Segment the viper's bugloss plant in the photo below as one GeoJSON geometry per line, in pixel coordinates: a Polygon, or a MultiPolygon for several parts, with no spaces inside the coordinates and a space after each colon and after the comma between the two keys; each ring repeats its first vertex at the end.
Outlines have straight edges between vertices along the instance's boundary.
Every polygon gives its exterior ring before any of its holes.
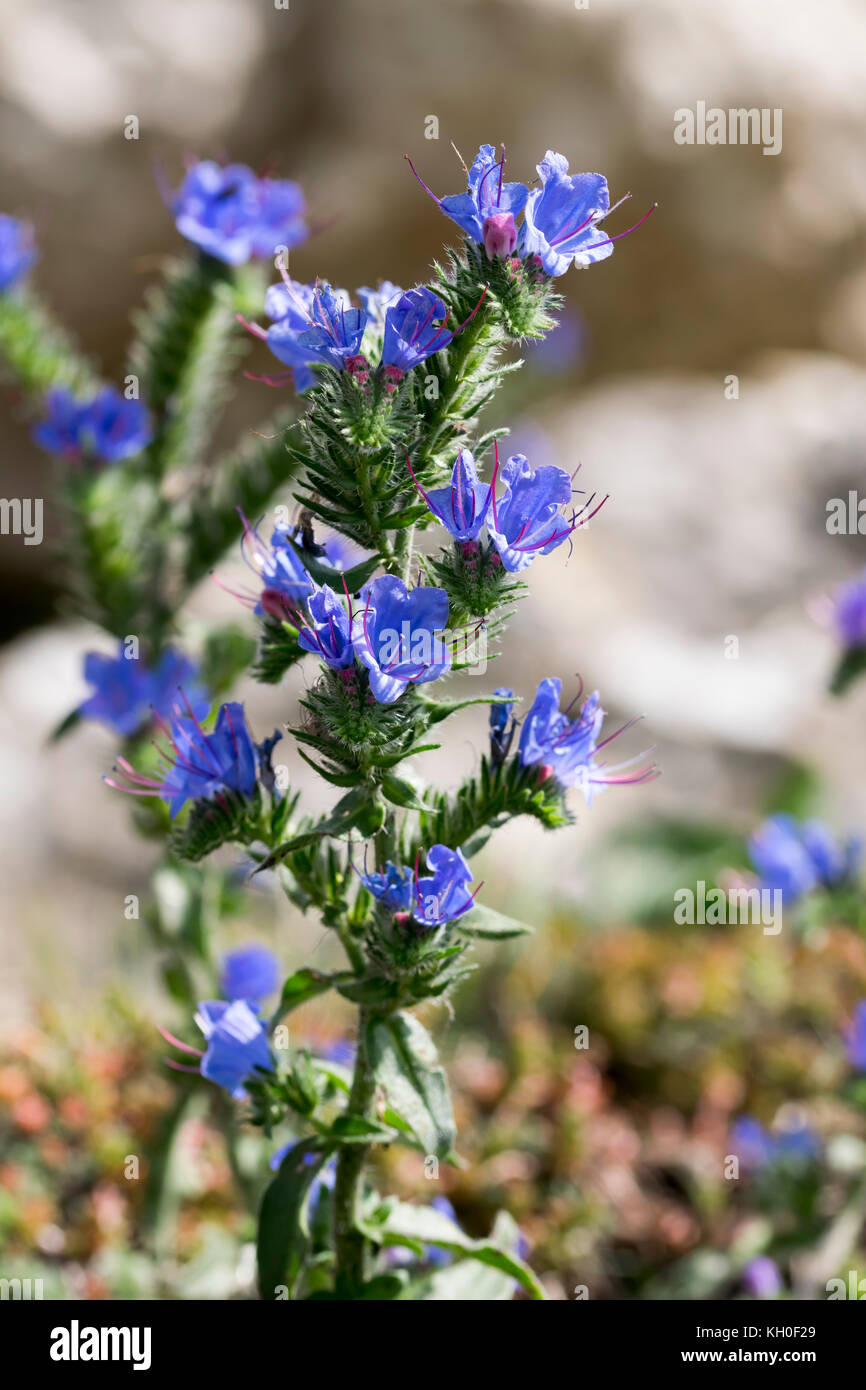
{"type": "MultiPolygon", "coordinates": [[[[117,657],[88,654],[84,671],[94,691],[69,718],[99,718],[124,740],[106,783],[137,798],[139,829],[165,841],[148,920],[181,1016],[170,1065],[213,1082],[266,1137],[293,1135],[270,1159],[275,1172],[259,1203],[258,1268],[262,1298],[398,1299],[544,1297],[513,1221],[501,1213],[488,1237],[469,1237],[442,1196],[425,1208],[376,1192],[368,1160],[377,1145],[405,1144],[428,1167],[461,1161],[446,1076],[416,1007],[442,1005],[468,972],[475,938],[504,941],[531,928],[490,908],[470,862],[499,826],[525,815],[551,830],[573,825],[567,792],[648,780],[656,771],[644,755],[611,765],[605,750],[629,725],[603,738],[599,694],[561,706],[561,681],[545,678],[521,718],[523,692],[447,693],[479,645],[498,643],[534,562],[555,564],[599,506],[565,470],[516,455],[499,464],[498,428],[479,423],[507,370],[506,351],[553,329],[562,302],[552,278],[610,257],[616,239],[599,228],[612,209],[604,177],[571,173],[563,156],[547,152],[536,190],[504,179],[505,156],[484,145],[467,173],[467,192],[435,201],[465,235],[427,282],[405,290],[389,281],[351,296],[322,279],[302,285],[287,274],[285,252],[307,236],[301,191],[238,166],[197,163],[165,201],[193,252],[169,268],[140,318],[122,394],[104,385],[19,283],[0,303],[0,346],[30,400],[38,442],[56,455],[67,526],[71,605],[121,642],[117,657]],[[330,974],[305,966],[284,979],[268,949],[245,946],[214,966],[212,931],[237,903],[238,883],[209,856],[225,846],[339,939],[346,965],[330,974]],[[299,714],[284,725],[303,760],[336,791],[328,813],[311,815],[272,758],[281,731],[257,743],[240,702],[221,699],[244,669],[272,685],[302,662],[308,679],[299,714]],[[289,370],[267,380],[295,393],[273,422],[221,460],[208,457],[215,419],[249,341],[238,320],[289,370]],[[236,596],[252,611],[257,647],[234,625],[209,634],[195,658],[177,645],[183,599],[238,540],[256,583],[236,596]],[[426,785],[422,775],[450,714],[473,705],[490,732],[489,752],[455,792],[426,785]],[[284,1020],[295,1007],[332,989],[358,1008],[356,1040],[336,1058],[290,1043],[284,1020]],[[272,497],[285,506],[293,483],[296,521],[263,522],[272,497]],[[279,275],[268,289],[256,261],[271,255],[279,275]]],[[[33,262],[25,235],[0,223],[0,250],[14,283],[33,262]]]]}

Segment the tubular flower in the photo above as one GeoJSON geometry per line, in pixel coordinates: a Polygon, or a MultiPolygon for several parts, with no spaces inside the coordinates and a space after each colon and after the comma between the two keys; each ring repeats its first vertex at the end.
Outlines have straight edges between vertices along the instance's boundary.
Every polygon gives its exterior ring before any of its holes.
{"type": "Polygon", "coordinates": [[[257,527],[253,527],[241,513],[244,529],[241,547],[242,557],[261,579],[263,588],[253,610],[259,614],[266,613],[279,619],[294,616],[295,606],[314,591],[315,585],[291,544],[292,532],[285,523],[278,523],[272,531],[270,543],[266,544],[259,535],[257,527]]]}
{"type": "Polygon", "coordinates": [[[866,647],[866,568],[861,576],[841,585],[836,592],[833,603],[833,623],[840,642],[847,648],[866,647]]]}
{"type": "Polygon", "coordinates": [[[587,698],[576,720],[569,719],[568,710],[560,712],[561,680],[549,677],[540,683],[535,698],[522,726],[518,756],[523,767],[539,765],[545,775],[553,775],[562,786],[578,785],[589,805],[597,788],[613,785],[640,784],[658,775],[654,765],[645,763],[633,771],[629,771],[646,753],[610,768],[597,761],[597,754],[636,721],[632,720],[602,741],[598,742],[604,717],[597,692],[587,698]]]}
{"type": "Polygon", "coordinates": [[[354,658],[351,631],[351,619],[337,595],[328,585],[323,585],[306,602],[312,622],[299,627],[298,643],[305,650],[319,656],[331,669],[342,669],[352,666],[354,658]]]}
{"type": "Polygon", "coordinates": [[[211,161],[201,161],[191,168],[171,202],[177,228],[181,235],[215,258],[235,267],[253,258],[273,256],[281,246],[291,247],[304,240],[308,233],[303,219],[304,199],[300,187],[292,181],[260,178],[247,166],[236,164],[223,167],[211,161]]]}
{"type": "Polygon", "coordinates": [[[488,255],[511,253],[516,241],[515,218],[523,209],[529,196],[527,186],[518,182],[504,183],[505,150],[498,160],[494,146],[485,143],[480,148],[467,174],[467,192],[439,199],[425,185],[421,184],[447,216],[457,223],[469,238],[484,245],[488,255]],[[503,247],[506,242],[511,242],[504,252],[503,247]]]}
{"type": "Polygon", "coordinates": [[[32,226],[7,214],[0,214],[0,292],[4,292],[14,287],[29,272],[38,257],[32,226]]]}
{"type": "Polygon", "coordinates": [[[491,703],[489,714],[490,746],[491,758],[495,767],[501,764],[508,755],[513,737],[514,731],[513,711],[514,707],[514,690],[503,687],[495,690],[494,695],[502,698],[502,702],[491,703]]]}
{"type": "Polygon", "coordinates": [[[387,375],[397,379],[409,370],[440,350],[447,347],[476,313],[484,296],[483,292],[476,307],[464,322],[452,331],[446,328],[447,312],[444,302],[429,287],[423,286],[405,292],[398,301],[387,309],[385,316],[383,349],[381,360],[387,375]]]}
{"type": "MultiPolygon", "coordinates": [[[[359,353],[367,319],[364,310],[352,306],[345,290],[334,290],[327,282],[311,286],[298,285],[286,277],[285,281],[269,289],[266,304],[268,315],[276,320],[264,336],[270,351],[287,366],[309,372],[310,363],[321,363],[341,370],[352,366],[359,353]]],[[[305,375],[301,379],[312,385],[312,378],[305,375]]]]}
{"type": "Polygon", "coordinates": [[[387,862],[383,871],[360,875],[362,882],[369,892],[392,913],[411,917],[421,925],[434,929],[458,918],[472,906],[474,898],[467,888],[473,877],[462,851],[440,845],[432,846],[426,857],[427,875],[420,877],[417,862],[414,869],[387,862]]]}
{"type": "Polygon", "coordinates": [[[850,1065],[857,1071],[866,1072],[866,998],[856,1005],[851,1023],[846,1032],[847,1055],[850,1065]]]}
{"type": "Polygon", "coordinates": [[[468,449],[461,449],[453,466],[450,485],[427,492],[415,483],[431,511],[456,540],[463,542],[477,539],[486,521],[493,490],[479,481],[473,455],[468,449]]]}
{"type": "Polygon", "coordinates": [[[491,484],[491,502],[492,520],[488,522],[488,530],[505,568],[512,573],[522,571],[530,565],[536,553],[547,554],[558,547],[579,527],[587,524],[605,503],[606,497],[590,511],[596,495],[591,495],[578,511],[567,518],[560,509],[572,498],[572,482],[568,473],[554,465],[544,465],[533,471],[526,456],[518,454],[509,458],[501,470],[506,493],[497,501],[491,484]]]}
{"type": "Polygon", "coordinates": [[[237,702],[221,705],[213,733],[206,733],[188,705],[188,717],[175,716],[167,723],[158,717],[157,721],[170,746],[170,753],[160,749],[165,761],[161,777],[154,778],[138,773],[124,758],[118,758],[117,765],[128,785],[106,778],[107,785],[134,795],[161,797],[168,802],[172,820],[187,801],[218,800],[228,792],[250,797],[256,784],[257,762],[256,749],[245,722],[243,707],[237,702]]]}
{"type": "Polygon", "coordinates": [[[84,679],[96,689],[79,707],[79,714],[84,718],[102,721],[124,737],[132,735],[150,719],[152,714],[167,716],[177,703],[179,687],[185,687],[186,696],[198,718],[206,717],[210,702],[199,684],[197,668],[184,654],[170,647],[164,650],[155,667],[151,668],[142,660],[128,657],[121,642],[118,655],[112,657],[93,652],[84,655],[84,679]]]}
{"type": "Polygon", "coordinates": [[[208,1044],[200,1064],[201,1075],[223,1088],[236,1100],[246,1100],[245,1082],[256,1079],[256,1070],[273,1071],[273,1063],[264,1026],[254,1009],[245,999],[238,998],[228,1002],[220,1000],[200,1002],[195,1019],[208,1044]]]}
{"type": "Polygon", "coordinates": [[[387,860],[384,870],[360,875],[361,881],[367,890],[388,909],[395,913],[409,911],[412,903],[412,886],[413,878],[411,868],[398,866],[387,860]]]}
{"type": "Polygon", "coordinates": [[[353,616],[352,637],[355,653],[368,669],[371,690],[377,702],[389,704],[397,700],[409,684],[427,683],[445,674],[451,668],[451,654],[439,634],[447,622],[449,603],[446,590],[433,587],[420,587],[410,590],[396,577],[387,575],[374,580],[367,590],[365,606],[353,616]]]}

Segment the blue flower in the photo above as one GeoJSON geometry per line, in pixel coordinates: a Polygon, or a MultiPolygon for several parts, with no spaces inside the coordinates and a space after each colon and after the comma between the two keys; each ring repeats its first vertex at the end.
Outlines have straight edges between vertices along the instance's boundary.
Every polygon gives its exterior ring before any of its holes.
{"type": "Polygon", "coordinates": [[[223,958],[220,985],[221,991],[230,1001],[242,999],[253,1005],[258,1005],[262,1000],[275,992],[279,986],[281,974],[279,964],[274,954],[267,947],[257,944],[251,944],[226,953],[223,958]]]}
{"type": "Polygon", "coordinates": [[[589,805],[596,788],[608,785],[638,784],[652,779],[658,773],[652,764],[645,764],[630,772],[638,757],[610,768],[596,761],[596,754],[632,724],[632,720],[600,743],[598,739],[604,717],[597,691],[587,699],[575,721],[559,710],[561,683],[558,678],[548,678],[541,682],[522,726],[519,748],[519,759],[522,766],[540,765],[542,777],[553,775],[562,786],[578,785],[589,805]]]}
{"type": "Polygon", "coordinates": [[[613,251],[612,239],[598,230],[598,224],[611,209],[607,180],[601,174],[589,173],[569,175],[566,157],[549,150],[537,168],[542,186],[530,193],[526,205],[520,248],[526,256],[538,255],[547,274],[553,276],[563,274],[572,264],[584,267],[609,257],[613,251]]]}
{"type": "Polygon", "coordinates": [[[476,467],[472,453],[465,448],[460,451],[453,466],[450,485],[427,492],[416,483],[430,510],[457,541],[464,542],[476,539],[485,523],[493,492],[493,485],[486,486],[478,480],[476,467]]]}
{"type": "Polygon", "coordinates": [[[85,408],[67,387],[55,386],[46,393],[43,404],[43,419],[33,429],[33,439],[47,451],[69,457],[77,457],[81,451],[81,424],[85,408]]]}
{"type": "Polygon", "coordinates": [[[474,899],[468,888],[473,876],[461,850],[453,850],[443,845],[433,845],[427,855],[426,864],[430,874],[420,878],[415,869],[412,914],[416,921],[434,930],[460,917],[472,907],[474,899]]]}
{"type": "Polygon", "coordinates": [[[388,575],[375,579],[367,590],[365,607],[354,615],[352,637],[355,653],[369,671],[370,688],[377,702],[389,704],[397,700],[409,684],[427,683],[445,674],[451,668],[451,654],[439,634],[447,622],[449,604],[446,590],[433,587],[417,587],[409,591],[399,578],[388,575]]]}
{"type": "Polygon", "coordinates": [[[29,225],[7,214],[0,214],[0,293],[10,289],[25,276],[35,262],[38,255],[32,229],[29,225]]]}
{"type": "Polygon", "coordinates": [[[179,233],[211,256],[233,266],[244,264],[252,258],[273,256],[280,246],[292,247],[307,237],[307,229],[303,221],[304,201],[302,191],[295,182],[258,177],[245,165],[220,166],[212,161],[201,161],[189,170],[171,205],[179,233]]]}
{"type": "Polygon", "coordinates": [[[172,752],[163,754],[166,760],[159,779],[137,773],[124,758],[118,758],[118,769],[127,778],[128,786],[106,777],[107,784],[119,790],[141,796],[159,796],[169,802],[172,820],[188,800],[220,799],[228,792],[250,797],[256,784],[257,768],[256,749],[245,722],[243,708],[238,702],[221,705],[213,733],[206,733],[187,705],[189,717],[172,717],[170,724],[158,719],[172,752]]]}
{"type": "Polygon", "coordinates": [[[329,1043],[317,1045],[316,1054],[325,1060],[344,1066],[349,1067],[353,1065],[356,1057],[357,1050],[356,1045],[345,1039],[338,1038],[329,1043]]]}
{"type": "Polygon", "coordinates": [[[200,1074],[225,1089],[235,1100],[246,1099],[245,1082],[257,1079],[256,1068],[273,1071],[273,1063],[264,1025],[250,1004],[243,998],[228,1002],[220,1000],[199,1002],[196,1020],[207,1042],[207,1047],[200,1064],[200,1074]]]}
{"type": "Polygon", "coordinates": [[[139,400],[126,398],[112,387],[105,387],[83,410],[79,426],[83,448],[106,462],[116,462],[140,453],[151,442],[153,430],[146,408],[139,400]]]}
{"type": "Polygon", "coordinates": [[[732,1127],[730,1140],[733,1151],[747,1170],[765,1169],[779,1163],[805,1164],[814,1160],[819,1155],[819,1141],[808,1126],[801,1123],[773,1132],[766,1130],[756,1118],[747,1115],[739,1118],[732,1127]]]}
{"type": "Polygon", "coordinates": [[[370,893],[393,913],[410,911],[412,904],[412,883],[413,877],[411,868],[398,866],[387,860],[384,871],[360,874],[361,881],[370,893]]]}
{"type": "Polygon", "coordinates": [[[866,998],[856,1005],[851,1023],[846,1031],[847,1053],[849,1063],[855,1070],[866,1072],[866,998]]]}
{"type": "Polygon", "coordinates": [[[350,619],[342,602],[329,586],[323,585],[307,602],[307,607],[313,622],[300,628],[298,642],[303,649],[321,657],[331,669],[344,669],[351,666],[354,660],[350,619]]]}
{"type": "Polygon", "coordinates": [[[367,320],[365,311],[351,306],[345,291],[335,290],[326,282],[311,286],[299,286],[290,280],[283,284],[271,287],[266,298],[266,311],[275,321],[267,331],[265,339],[271,352],[286,365],[294,369],[308,369],[311,363],[320,363],[342,370],[356,365],[367,320]]]}
{"type": "Polygon", "coordinates": [[[457,223],[468,237],[485,246],[488,254],[509,254],[514,248],[516,237],[515,218],[523,209],[528,197],[528,188],[520,182],[503,183],[505,151],[498,160],[494,146],[485,143],[480,148],[467,175],[467,192],[439,199],[419,180],[447,216],[457,223]]]}
{"type": "Polygon", "coordinates": [[[396,379],[431,355],[448,346],[479,308],[483,295],[467,320],[452,332],[446,328],[448,314],[444,302],[429,287],[423,286],[408,291],[386,310],[383,348],[381,361],[390,379],[396,379]]]}
{"type": "Polygon", "coordinates": [[[118,655],[112,657],[93,652],[85,654],[84,678],[96,690],[79,707],[79,714],[84,718],[103,721],[124,737],[132,735],[150,719],[152,713],[167,716],[178,703],[180,686],[198,718],[206,717],[209,707],[207,695],[198,683],[198,669],[184,654],[170,647],[165,649],[153,669],[142,660],[128,657],[121,642],[118,655]]]}
{"type": "Polygon", "coordinates": [[[833,602],[833,620],[837,635],[846,648],[866,646],[866,568],[861,576],[841,585],[836,592],[833,602]]]}
{"type": "Polygon", "coordinates": [[[263,587],[259,594],[236,593],[236,597],[249,604],[259,616],[265,613],[281,621],[287,618],[300,625],[299,608],[315,590],[315,585],[293,546],[293,532],[287,524],[280,522],[274,526],[269,545],[260,537],[257,526],[252,526],[241,511],[244,532],[241,542],[241,553],[244,560],[260,579],[263,587]]]}
{"type": "Polygon", "coordinates": [[[780,890],[791,904],[820,885],[831,887],[851,877],[856,870],[862,850],[861,842],[853,836],[842,845],[825,824],[815,820],[799,823],[789,814],[780,813],[765,820],[748,842],[748,854],[765,888],[780,890]]]}
{"type": "Polygon", "coordinates": [[[604,504],[605,498],[587,516],[583,516],[594,500],[594,493],[584,504],[580,511],[567,518],[560,509],[572,499],[572,486],[569,474],[554,465],[543,465],[533,471],[526,456],[518,454],[509,458],[502,468],[505,495],[497,501],[491,487],[492,521],[488,520],[488,530],[505,568],[510,572],[520,572],[530,565],[536,553],[548,554],[565,541],[578,527],[587,523],[604,504]]]}
{"type": "Polygon", "coordinates": [[[47,450],[70,457],[78,457],[83,451],[107,462],[117,462],[141,452],[150,442],[153,432],[148,413],[140,401],[126,398],[111,387],[105,387],[90,401],[79,401],[65,386],[51,388],[44,400],[44,418],[33,431],[34,440],[47,450]]]}

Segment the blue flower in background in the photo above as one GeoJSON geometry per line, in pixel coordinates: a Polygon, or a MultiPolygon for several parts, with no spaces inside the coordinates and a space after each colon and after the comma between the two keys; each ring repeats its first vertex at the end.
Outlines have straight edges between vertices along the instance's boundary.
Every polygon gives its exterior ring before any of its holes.
{"type": "Polygon", "coordinates": [[[608,785],[635,785],[652,779],[657,773],[653,764],[644,764],[630,771],[645,754],[609,768],[597,760],[597,753],[636,721],[632,720],[600,743],[598,739],[604,717],[597,691],[586,700],[577,718],[573,720],[560,710],[561,682],[558,678],[547,678],[540,683],[535,697],[522,726],[518,756],[523,767],[538,765],[544,775],[553,775],[562,786],[578,785],[589,805],[596,788],[608,785]]]}
{"type": "Polygon", "coordinates": [[[83,448],[106,462],[117,462],[141,452],[151,442],[153,430],[146,408],[139,400],[126,398],[112,387],[105,387],[82,411],[79,428],[83,448]]]}
{"type": "Polygon", "coordinates": [[[222,1000],[199,1002],[196,1020],[207,1042],[207,1047],[200,1065],[201,1074],[227,1091],[234,1099],[242,1100],[246,1098],[244,1083],[256,1078],[256,1068],[273,1071],[273,1063],[269,1048],[265,1027],[250,1004],[245,999],[236,999],[228,1002],[222,1000]]]}
{"type": "Polygon", "coordinates": [[[83,451],[112,464],[137,454],[147,447],[154,433],[147,411],[140,401],[126,398],[112,387],[105,387],[90,401],[80,401],[65,387],[59,386],[51,389],[45,396],[43,419],[33,430],[33,438],[46,450],[69,457],[78,457],[83,451]]]}
{"type": "Polygon", "coordinates": [[[387,860],[384,871],[360,874],[361,881],[370,893],[393,913],[410,911],[412,904],[412,883],[413,877],[411,868],[398,866],[387,860]]]}
{"type": "Polygon", "coordinates": [[[488,530],[505,568],[510,572],[520,572],[529,566],[536,553],[548,554],[566,540],[580,524],[585,524],[598,511],[603,502],[581,521],[577,518],[593,503],[594,493],[585,504],[579,514],[567,519],[560,509],[572,498],[571,476],[562,469],[552,465],[544,465],[533,471],[526,456],[518,454],[509,458],[501,470],[506,492],[501,499],[491,498],[492,520],[488,522],[488,530]]]}
{"type": "Polygon", "coordinates": [[[151,668],[141,659],[128,657],[121,642],[118,655],[113,657],[93,652],[84,655],[84,679],[95,688],[94,693],[79,706],[79,714],[84,718],[103,721],[123,737],[131,736],[150,719],[152,714],[167,716],[179,704],[181,687],[197,719],[205,718],[209,709],[209,699],[198,681],[198,668],[184,654],[170,647],[164,650],[155,667],[151,668]]]}
{"type": "Polygon", "coordinates": [[[800,1124],[773,1132],[766,1129],[756,1118],[747,1115],[739,1118],[732,1127],[730,1139],[732,1150],[747,1170],[765,1169],[779,1163],[806,1164],[815,1160],[819,1155],[820,1147],[817,1137],[807,1125],[800,1124]]]}
{"type": "Polygon", "coordinates": [[[602,175],[593,173],[569,175],[568,159],[550,149],[537,167],[542,186],[530,193],[526,203],[520,248],[525,255],[538,255],[547,275],[560,276],[572,265],[584,267],[608,257],[613,253],[612,240],[598,230],[598,224],[611,209],[607,180],[602,175]]]}
{"type": "Polygon", "coordinates": [[[866,998],[856,1005],[851,1023],[846,1032],[847,1054],[850,1065],[857,1071],[866,1072],[866,998]]]}
{"type": "Polygon", "coordinates": [[[0,293],[9,290],[27,274],[37,259],[38,255],[32,228],[29,224],[7,214],[0,214],[0,293]]]}
{"type": "Polygon", "coordinates": [[[414,877],[412,914],[416,921],[435,930],[459,917],[472,907],[474,899],[468,888],[473,876],[462,851],[451,849],[443,845],[434,845],[427,854],[426,865],[430,873],[423,877],[414,877]]]}
{"type": "Polygon", "coordinates": [[[354,660],[350,619],[342,602],[329,586],[324,585],[308,599],[307,606],[312,622],[299,630],[298,642],[303,649],[321,657],[330,668],[341,669],[350,667],[354,660]]]}
{"type": "Polygon", "coordinates": [[[33,429],[33,439],[43,448],[50,452],[70,457],[78,457],[81,452],[81,424],[85,408],[68,388],[56,385],[46,393],[43,404],[43,418],[33,429]]]}
{"type": "Polygon", "coordinates": [[[836,591],[833,601],[833,621],[838,638],[846,648],[866,646],[866,568],[863,573],[857,578],[841,585],[836,591]]]}
{"type": "Polygon", "coordinates": [[[355,653],[369,671],[370,688],[377,702],[388,704],[395,702],[410,683],[417,684],[433,681],[448,671],[451,665],[451,654],[439,634],[447,623],[449,603],[446,591],[436,587],[417,587],[410,590],[395,576],[386,575],[375,579],[367,589],[365,606],[354,615],[352,637],[355,653]]]}
{"type": "Polygon", "coordinates": [[[279,988],[281,973],[279,964],[274,954],[265,945],[251,944],[232,950],[223,956],[220,989],[229,1001],[242,999],[255,1006],[279,988]]]}
{"type": "Polygon", "coordinates": [[[367,327],[378,333],[383,332],[387,310],[403,296],[404,290],[392,282],[386,280],[381,282],[376,290],[364,285],[357,290],[357,295],[361,302],[367,318],[367,327]]]}
{"type": "Polygon", "coordinates": [[[747,849],[752,863],[761,880],[762,887],[780,890],[790,904],[819,886],[831,887],[847,880],[855,873],[862,853],[862,843],[854,836],[842,845],[825,824],[815,820],[800,823],[787,813],[780,813],[765,820],[748,842],[747,849]]]}
{"type": "Polygon", "coordinates": [[[128,786],[109,778],[103,779],[113,788],[136,795],[158,796],[169,802],[171,819],[175,817],[188,800],[218,799],[226,793],[237,793],[245,797],[250,797],[256,784],[257,764],[256,749],[246,724],[242,704],[232,702],[221,705],[213,732],[207,734],[189,709],[189,717],[173,717],[168,724],[158,719],[172,752],[163,754],[167,761],[161,777],[154,778],[138,773],[124,758],[117,758],[117,768],[127,778],[128,786]]]}
{"type": "Polygon", "coordinates": [[[746,1264],[742,1272],[742,1281],[745,1291],[752,1297],[758,1299],[774,1299],[781,1293],[783,1285],[781,1273],[777,1264],[768,1256],[762,1255],[755,1257],[746,1264]]]}
{"type": "Polygon", "coordinates": [[[212,161],[202,161],[191,167],[171,204],[178,232],[214,258],[235,267],[253,258],[274,256],[280,246],[292,247],[306,238],[308,230],[303,220],[304,200],[300,187],[291,181],[260,178],[247,166],[236,164],[223,167],[212,161]]]}
{"type": "Polygon", "coordinates": [[[464,542],[476,539],[485,523],[494,487],[482,484],[478,479],[476,467],[472,453],[467,449],[461,449],[453,466],[450,485],[427,492],[416,482],[416,486],[426,502],[430,510],[456,540],[464,542]]]}
{"type": "Polygon", "coordinates": [[[325,1060],[343,1066],[349,1067],[353,1065],[356,1057],[357,1049],[355,1045],[346,1039],[338,1038],[329,1043],[318,1044],[316,1048],[316,1054],[325,1060]]]}

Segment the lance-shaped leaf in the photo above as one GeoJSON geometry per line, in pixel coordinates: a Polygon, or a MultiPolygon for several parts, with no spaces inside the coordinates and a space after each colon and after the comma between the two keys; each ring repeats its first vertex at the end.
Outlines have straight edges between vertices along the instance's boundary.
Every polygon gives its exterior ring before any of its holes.
{"type": "Polygon", "coordinates": [[[386,774],[381,781],[382,793],[389,802],[402,808],[418,810],[429,810],[416,789],[407,779],[390,774],[386,774]]]}
{"type": "Polygon", "coordinates": [[[304,1140],[291,1148],[284,1158],[276,1175],[265,1192],[260,1209],[257,1246],[258,1282],[261,1298],[275,1301],[282,1286],[292,1288],[299,1274],[307,1246],[308,1228],[305,1209],[310,1186],[329,1156],[329,1147],[318,1139],[304,1140]]]}
{"type": "Polygon", "coordinates": [[[280,1000],[271,1020],[271,1026],[275,1026],[286,1014],[313,998],[333,987],[342,980],[350,977],[349,972],[329,974],[310,968],[302,968],[288,977],[284,983],[280,1000]]]}
{"type": "Polygon", "coordinates": [[[374,1219],[367,1229],[371,1238],[384,1245],[404,1245],[416,1251],[430,1245],[448,1250],[496,1270],[521,1284],[535,1300],[545,1300],[545,1293],[533,1272],[515,1252],[517,1231],[511,1219],[500,1216],[490,1238],[477,1240],[468,1237],[456,1222],[435,1208],[388,1200],[384,1220],[374,1219]]]}
{"type": "Polygon", "coordinates": [[[432,1039],[422,1025],[410,1013],[398,1012],[389,1017],[371,1020],[366,1035],[368,1055],[377,1080],[392,1107],[410,1126],[426,1153],[448,1158],[457,1134],[447,1082],[432,1039]]]}
{"type": "Polygon", "coordinates": [[[342,572],[327,564],[289,539],[289,544],[312,578],[320,585],[326,584],[337,593],[342,593],[344,584],[350,593],[355,593],[367,582],[381,562],[378,554],[368,558],[351,568],[342,572]]]}
{"type": "Polygon", "coordinates": [[[501,940],[517,937],[531,933],[533,929],[530,925],[480,904],[476,905],[455,922],[457,930],[464,935],[475,938],[501,940]]]}

